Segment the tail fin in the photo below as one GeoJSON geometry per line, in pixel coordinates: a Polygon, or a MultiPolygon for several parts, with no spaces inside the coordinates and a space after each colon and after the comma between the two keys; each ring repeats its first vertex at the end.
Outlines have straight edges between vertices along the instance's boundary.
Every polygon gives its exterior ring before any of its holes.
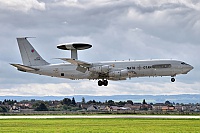
{"type": "Polygon", "coordinates": [[[49,63],[44,60],[38,53],[34,48],[29,42],[26,37],[24,38],[17,38],[17,40],[20,51],[22,59],[24,65],[29,66],[37,66],[48,65],[49,63]]]}

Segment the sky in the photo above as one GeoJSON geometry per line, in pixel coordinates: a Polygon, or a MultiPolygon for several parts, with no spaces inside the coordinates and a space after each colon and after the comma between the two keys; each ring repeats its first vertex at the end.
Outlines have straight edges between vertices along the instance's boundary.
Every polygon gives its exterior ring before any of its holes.
{"type": "Polygon", "coordinates": [[[0,96],[61,96],[84,95],[108,96],[109,95],[141,95],[145,94],[154,95],[165,94],[163,95],[184,94],[200,94],[200,61],[199,57],[200,45],[200,1],[196,0],[163,0],[161,1],[155,0],[65,0],[0,0],[0,57],[0,96]],[[85,42],[94,45],[91,49],[78,52],[79,59],[88,62],[123,60],[170,59],[180,60],[189,63],[195,68],[186,75],[178,75],[174,83],[170,82],[171,77],[141,78],[134,78],[123,81],[109,81],[108,87],[98,87],[97,81],[81,80],[76,81],[42,76],[20,72],[10,65],[10,63],[22,63],[16,40],[17,37],[37,37],[28,39],[46,61],[53,63],[62,63],[62,61],[54,59],[62,57],[70,57],[70,52],[57,49],[56,46],[61,43],[78,42],[85,42]]]}

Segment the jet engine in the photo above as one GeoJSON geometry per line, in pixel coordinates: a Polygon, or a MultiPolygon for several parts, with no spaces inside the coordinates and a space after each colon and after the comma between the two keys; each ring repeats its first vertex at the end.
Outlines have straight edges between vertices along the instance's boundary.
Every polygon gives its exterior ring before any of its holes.
{"type": "Polygon", "coordinates": [[[123,70],[117,71],[115,71],[109,72],[109,77],[116,78],[128,77],[128,70],[124,69],[123,70]]]}
{"type": "Polygon", "coordinates": [[[90,68],[89,67],[89,71],[93,72],[104,73],[108,73],[110,69],[111,69],[109,65],[104,65],[102,66],[98,66],[90,68]]]}

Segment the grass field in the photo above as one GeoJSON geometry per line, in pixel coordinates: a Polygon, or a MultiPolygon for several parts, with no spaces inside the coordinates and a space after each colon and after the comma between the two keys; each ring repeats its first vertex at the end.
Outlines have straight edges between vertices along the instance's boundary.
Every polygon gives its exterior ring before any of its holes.
{"type": "Polygon", "coordinates": [[[56,133],[65,132],[86,133],[88,132],[92,133],[95,132],[99,133],[100,132],[107,133],[130,132],[134,132],[138,133],[143,132],[152,133],[159,132],[163,133],[167,132],[174,133],[200,133],[200,120],[198,119],[4,119],[0,120],[0,133],[21,132],[33,133],[38,132],[36,133],[52,132],[56,133]]]}

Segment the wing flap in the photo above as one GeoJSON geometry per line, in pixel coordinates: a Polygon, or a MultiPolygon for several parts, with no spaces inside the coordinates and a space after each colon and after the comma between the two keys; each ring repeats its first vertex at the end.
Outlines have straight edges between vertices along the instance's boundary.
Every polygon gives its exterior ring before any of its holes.
{"type": "Polygon", "coordinates": [[[15,67],[20,71],[25,71],[23,72],[30,71],[38,71],[40,69],[36,68],[35,68],[23,65],[19,64],[9,64],[15,67]]]}

